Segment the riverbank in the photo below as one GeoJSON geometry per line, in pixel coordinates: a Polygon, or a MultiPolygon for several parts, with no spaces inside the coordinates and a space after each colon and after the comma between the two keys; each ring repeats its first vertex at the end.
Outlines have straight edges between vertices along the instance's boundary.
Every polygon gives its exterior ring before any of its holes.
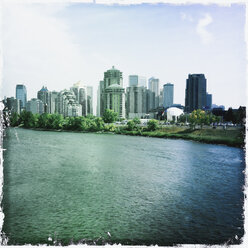
{"type": "MultiPolygon", "coordinates": [[[[105,133],[110,133],[123,135],[140,136],[161,138],[182,139],[186,140],[190,140],[204,143],[225,145],[229,146],[234,147],[244,148],[245,144],[245,130],[243,129],[228,130],[214,129],[197,129],[193,130],[189,128],[173,126],[161,128],[155,131],[149,131],[145,128],[138,130],[130,131],[125,127],[117,127],[112,131],[105,131],[91,132],[100,134],[105,133]]],[[[60,129],[58,130],[54,129],[36,128],[31,128],[29,129],[40,131],[46,131],[67,132],[86,133],[90,133],[89,131],[67,130],[60,129]]]]}
{"type": "Polygon", "coordinates": [[[129,131],[120,129],[117,133],[125,135],[144,136],[148,137],[167,138],[179,139],[190,140],[206,143],[213,144],[220,144],[234,147],[238,147],[243,148],[245,145],[245,137],[244,130],[240,129],[232,130],[208,129],[199,129],[193,130],[188,128],[174,127],[170,127],[152,131],[129,131]]]}

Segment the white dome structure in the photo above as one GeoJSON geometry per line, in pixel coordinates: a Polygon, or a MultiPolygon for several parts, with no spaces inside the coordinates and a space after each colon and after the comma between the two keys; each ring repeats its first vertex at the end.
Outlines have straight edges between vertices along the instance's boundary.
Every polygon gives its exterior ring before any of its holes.
{"type": "Polygon", "coordinates": [[[168,108],[166,112],[167,114],[167,120],[170,121],[174,120],[177,121],[177,118],[184,113],[183,110],[180,109],[175,107],[170,107],[172,108],[168,108]]]}

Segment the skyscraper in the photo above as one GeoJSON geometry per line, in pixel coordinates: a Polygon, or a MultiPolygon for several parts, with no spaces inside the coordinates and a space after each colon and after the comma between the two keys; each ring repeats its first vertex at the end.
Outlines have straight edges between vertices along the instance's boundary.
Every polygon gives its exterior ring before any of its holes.
{"type": "Polygon", "coordinates": [[[174,85],[170,83],[168,83],[163,85],[163,107],[166,108],[170,107],[173,103],[174,97],[174,85]]]}
{"type": "Polygon", "coordinates": [[[65,117],[69,117],[74,116],[72,117],[78,116],[82,116],[82,105],[78,103],[78,102],[74,93],[72,90],[62,90],[58,95],[57,101],[58,107],[58,113],[63,115],[65,117]]]}
{"type": "Polygon", "coordinates": [[[164,96],[163,89],[164,88],[160,89],[159,100],[159,107],[163,107],[163,102],[164,96]]]}
{"type": "Polygon", "coordinates": [[[97,97],[97,115],[98,117],[102,116],[103,112],[104,112],[103,108],[104,106],[103,101],[104,103],[104,96],[103,92],[104,88],[104,81],[100,81],[99,83],[97,95],[98,99],[97,97]]]}
{"type": "Polygon", "coordinates": [[[51,114],[58,113],[58,103],[57,105],[58,99],[58,95],[59,93],[55,91],[52,91],[50,95],[51,95],[50,100],[50,106],[51,112],[50,112],[51,114]]]}
{"type": "Polygon", "coordinates": [[[18,99],[13,98],[15,97],[9,97],[11,98],[7,98],[6,101],[6,106],[11,113],[11,114],[15,112],[18,114],[20,114],[20,100],[18,99]]]}
{"type": "Polygon", "coordinates": [[[212,108],[212,94],[208,94],[207,92],[206,97],[206,108],[207,110],[211,110],[212,108]]]}
{"type": "MultiPolygon", "coordinates": [[[[155,93],[154,107],[152,108],[157,108],[159,105],[159,79],[157,79],[153,77],[149,79],[148,84],[148,88],[150,91],[155,93]]],[[[151,105],[153,105],[152,103],[151,105]]]]}
{"type": "Polygon", "coordinates": [[[44,105],[43,101],[40,101],[42,100],[35,98],[33,98],[27,102],[26,106],[26,110],[33,113],[34,114],[43,114],[44,112],[44,105]]]}
{"type": "Polygon", "coordinates": [[[89,86],[84,85],[82,81],[80,81],[72,85],[74,86],[70,88],[71,90],[74,94],[76,102],[78,102],[82,107],[82,115],[85,116],[90,112],[90,108],[88,111],[88,105],[91,105],[89,104],[88,103],[88,96],[87,92],[88,88],[90,90],[89,86]]]}
{"type": "Polygon", "coordinates": [[[146,82],[146,78],[142,76],[134,75],[129,75],[129,87],[135,86],[146,87],[147,87],[146,82]]]}
{"type": "Polygon", "coordinates": [[[120,70],[115,69],[115,68],[113,65],[111,69],[106,71],[105,73],[104,71],[104,89],[105,89],[109,86],[113,84],[117,84],[121,86],[122,87],[123,87],[123,83],[122,72],[118,71],[120,70]]]}
{"type": "Polygon", "coordinates": [[[87,114],[93,114],[93,87],[91,86],[87,86],[87,114]]]}
{"type": "Polygon", "coordinates": [[[111,109],[118,113],[119,118],[125,118],[125,90],[123,87],[123,83],[122,72],[121,72],[113,67],[109,70],[105,72],[104,73],[104,77],[103,86],[100,81],[100,115],[102,116],[105,110],[107,109],[111,109]]]}
{"type": "Polygon", "coordinates": [[[206,79],[204,75],[205,74],[190,74],[189,73],[187,81],[186,79],[185,101],[185,111],[189,113],[190,112],[197,109],[205,109],[206,105],[206,79]]]}
{"type": "Polygon", "coordinates": [[[109,109],[110,109],[117,113],[119,118],[125,118],[125,89],[120,86],[121,85],[116,84],[112,84],[105,89],[104,94],[105,94],[104,101],[104,110],[109,109]]]}
{"type": "Polygon", "coordinates": [[[41,90],[39,91],[38,91],[37,95],[37,99],[41,100],[43,103],[44,110],[42,111],[45,113],[51,113],[51,95],[47,88],[48,87],[43,86],[41,90]]]}
{"type": "Polygon", "coordinates": [[[27,93],[26,86],[22,84],[18,84],[17,86],[16,84],[16,99],[19,99],[20,101],[20,106],[21,110],[26,108],[27,98],[27,93]]]}
{"type": "Polygon", "coordinates": [[[131,87],[127,87],[126,98],[126,107],[128,119],[129,118],[139,117],[138,118],[144,117],[147,112],[147,100],[146,93],[147,95],[147,90],[145,87],[141,87],[133,86],[131,87]]]}

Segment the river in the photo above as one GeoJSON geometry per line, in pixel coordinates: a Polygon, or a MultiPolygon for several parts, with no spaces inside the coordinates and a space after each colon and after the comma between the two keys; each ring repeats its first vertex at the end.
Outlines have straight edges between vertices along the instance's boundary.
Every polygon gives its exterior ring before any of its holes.
{"type": "Polygon", "coordinates": [[[207,244],[239,243],[244,232],[243,221],[243,206],[244,196],[242,189],[244,182],[243,170],[245,169],[244,154],[242,149],[220,145],[204,144],[191,141],[105,134],[40,131],[29,130],[18,128],[9,128],[4,139],[4,173],[3,200],[2,205],[5,216],[4,220],[3,231],[8,238],[8,244],[59,244],[67,245],[71,243],[85,242],[89,244],[116,243],[138,245],[207,244]]]}

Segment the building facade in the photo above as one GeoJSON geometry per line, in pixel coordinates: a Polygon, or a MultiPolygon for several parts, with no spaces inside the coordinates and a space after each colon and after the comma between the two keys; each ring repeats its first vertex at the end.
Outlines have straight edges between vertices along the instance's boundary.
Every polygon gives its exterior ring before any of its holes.
{"type": "Polygon", "coordinates": [[[206,79],[204,75],[205,74],[189,74],[187,79],[186,82],[185,101],[185,110],[188,114],[194,110],[199,109],[205,109],[206,105],[206,79]]]}
{"type": "Polygon", "coordinates": [[[173,105],[174,97],[174,85],[170,83],[168,83],[163,85],[163,107],[166,108],[167,108],[173,105]]]}
{"type": "Polygon", "coordinates": [[[105,89],[111,85],[114,84],[121,85],[119,86],[123,87],[123,81],[122,72],[118,71],[113,65],[111,69],[106,71],[105,73],[104,71],[104,89],[105,89]]]}
{"type": "Polygon", "coordinates": [[[164,88],[160,89],[159,100],[159,107],[163,107],[164,95],[163,89],[164,88]]]}
{"type": "Polygon", "coordinates": [[[93,114],[93,87],[91,86],[87,86],[80,81],[76,83],[69,89],[74,92],[75,98],[75,99],[82,107],[82,114],[83,116],[87,116],[89,114],[93,114]]]}
{"type": "Polygon", "coordinates": [[[104,96],[103,92],[104,88],[104,81],[100,81],[99,84],[97,94],[97,115],[98,117],[102,116],[102,115],[104,111],[104,107],[103,109],[104,105],[103,103],[104,101],[104,96]]]}
{"type": "Polygon", "coordinates": [[[77,102],[79,101],[76,101],[76,97],[73,91],[67,90],[63,90],[58,94],[57,103],[58,109],[58,113],[63,115],[65,117],[71,117],[82,116],[82,105],[77,102]]]}
{"type": "Polygon", "coordinates": [[[110,109],[117,113],[119,118],[125,118],[125,89],[120,86],[121,85],[116,84],[112,84],[105,89],[104,94],[104,103],[105,109],[110,109]]]}
{"type": "Polygon", "coordinates": [[[159,105],[159,93],[160,95],[159,88],[159,79],[153,77],[149,79],[148,84],[148,90],[150,90],[150,91],[155,93],[154,109],[155,107],[156,109],[159,105]]]}
{"type": "Polygon", "coordinates": [[[126,94],[126,111],[127,117],[132,119],[133,118],[135,117],[142,118],[146,115],[147,111],[147,98],[146,93],[147,95],[147,90],[145,87],[141,87],[133,86],[131,87],[127,87],[126,94]]]}
{"type": "Polygon", "coordinates": [[[208,94],[207,92],[206,97],[206,110],[211,110],[212,108],[212,94],[208,94]]]}
{"type": "Polygon", "coordinates": [[[33,113],[34,114],[43,114],[44,112],[44,104],[41,100],[36,98],[33,98],[27,102],[26,106],[26,110],[33,113]]]}
{"type": "Polygon", "coordinates": [[[87,115],[89,114],[93,115],[93,87],[91,86],[87,86],[87,115]]]}
{"type": "Polygon", "coordinates": [[[5,105],[12,115],[15,111],[18,114],[20,114],[21,110],[21,101],[18,99],[13,98],[15,97],[10,97],[6,99],[6,103],[5,105]]]}
{"type": "Polygon", "coordinates": [[[109,109],[113,110],[118,113],[119,118],[125,118],[125,90],[123,87],[123,83],[122,72],[113,67],[109,70],[105,72],[104,73],[104,80],[100,82],[99,88],[100,96],[99,103],[100,101],[100,116],[103,116],[105,109],[109,109]]]}
{"type": "Polygon", "coordinates": [[[19,99],[20,101],[20,106],[21,110],[26,108],[27,98],[27,93],[26,86],[22,84],[18,84],[17,86],[16,84],[16,99],[19,99]]]}
{"type": "Polygon", "coordinates": [[[152,91],[148,89],[146,89],[146,104],[147,112],[151,111],[151,110],[155,109],[155,101],[156,99],[155,92],[152,91]]]}
{"type": "Polygon", "coordinates": [[[48,87],[43,86],[41,90],[37,92],[37,99],[41,100],[43,103],[44,110],[42,111],[45,113],[51,113],[51,95],[47,88],[48,87]]]}
{"type": "Polygon", "coordinates": [[[50,112],[51,114],[58,113],[58,95],[59,93],[55,91],[52,91],[50,94],[50,112]]]}
{"type": "Polygon", "coordinates": [[[134,75],[129,75],[129,87],[135,86],[146,87],[147,87],[146,78],[142,76],[134,75]]]}

